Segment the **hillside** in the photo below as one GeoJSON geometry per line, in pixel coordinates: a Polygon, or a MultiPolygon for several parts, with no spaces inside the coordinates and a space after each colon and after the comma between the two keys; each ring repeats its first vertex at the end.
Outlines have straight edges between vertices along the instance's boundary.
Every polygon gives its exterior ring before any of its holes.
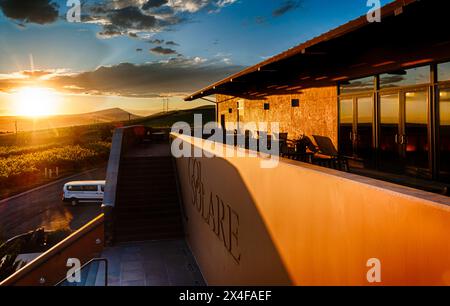
{"type": "Polygon", "coordinates": [[[186,110],[182,110],[170,111],[166,113],[160,113],[156,114],[146,117],[135,120],[133,120],[133,124],[141,124],[146,126],[162,128],[167,128],[172,127],[173,124],[177,122],[186,122],[193,126],[194,120],[194,114],[202,114],[203,118],[203,124],[210,122],[215,121],[215,106],[203,106],[194,109],[186,110]]]}
{"type": "Polygon", "coordinates": [[[0,117],[0,133],[14,132],[16,122],[19,131],[27,131],[51,129],[73,126],[77,126],[121,121],[127,121],[131,118],[133,120],[141,118],[141,117],[127,112],[119,108],[109,109],[95,112],[72,115],[62,115],[36,118],[22,117],[8,116],[0,117]]]}

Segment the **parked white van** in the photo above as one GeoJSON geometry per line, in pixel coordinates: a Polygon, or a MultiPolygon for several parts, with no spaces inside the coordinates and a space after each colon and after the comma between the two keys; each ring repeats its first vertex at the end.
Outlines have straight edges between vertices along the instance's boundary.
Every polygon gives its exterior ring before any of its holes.
{"type": "Polygon", "coordinates": [[[73,181],[65,184],[63,188],[63,193],[62,200],[65,202],[70,202],[74,206],[81,202],[102,202],[104,197],[105,181],[73,181]]]}

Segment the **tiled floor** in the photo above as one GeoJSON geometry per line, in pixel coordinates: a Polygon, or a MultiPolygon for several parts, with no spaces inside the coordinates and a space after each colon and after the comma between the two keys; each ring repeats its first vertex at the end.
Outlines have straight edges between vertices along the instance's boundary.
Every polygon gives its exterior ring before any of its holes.
{"type": "MultiPolygon", "coordinates": [[[[101,257],[108,258],[108,286],[204,286],[205,283],[197,265],[184,239],[175,241],[142,242],[122,244],[112,247],[106,248],[101,257]]],[[[100,285],[104,284],[104,272],[103,267],[98,271],[96,284],[100,285]]]]}

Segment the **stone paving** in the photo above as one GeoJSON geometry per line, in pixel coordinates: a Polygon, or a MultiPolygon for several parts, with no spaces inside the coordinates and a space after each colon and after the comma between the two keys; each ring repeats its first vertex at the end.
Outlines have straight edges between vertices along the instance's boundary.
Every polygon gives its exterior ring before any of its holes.
{"type": "MultiPolygon", "coordinates": [[[[184,239],[174,241],[164,241],[142,242],[120,244],[113,247],[109,247],[105,249],[101,257],[108,259],[108,286],[205,286],[205,283],[198,267],[184,239]]],[[[102,264],[97,275],[96,285],[100,285],[104,284],[104,268],[102,264]]]]}

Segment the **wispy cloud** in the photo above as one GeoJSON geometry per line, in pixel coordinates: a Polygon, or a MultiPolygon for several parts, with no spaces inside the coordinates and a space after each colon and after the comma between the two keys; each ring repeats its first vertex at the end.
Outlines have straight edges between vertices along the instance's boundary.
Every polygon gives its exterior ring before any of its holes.
{"type": "Polygon", "coordinates": [[[172,55],[177,54],[177,51],[169,48],[164,48],[160,46],[156,47],[153,48],[149,51],[157,55],[172,55]]]}
{"type": "Polygon", "coordinates": [[[303,0],[285,0],[287,1],[283,1],[283,2],[279,7],[274,10],[273,9],[272,16],[275,17],[279,17],[285,15],[285,14],[298,8],[301,7],[302,1],[303,0]]]}

